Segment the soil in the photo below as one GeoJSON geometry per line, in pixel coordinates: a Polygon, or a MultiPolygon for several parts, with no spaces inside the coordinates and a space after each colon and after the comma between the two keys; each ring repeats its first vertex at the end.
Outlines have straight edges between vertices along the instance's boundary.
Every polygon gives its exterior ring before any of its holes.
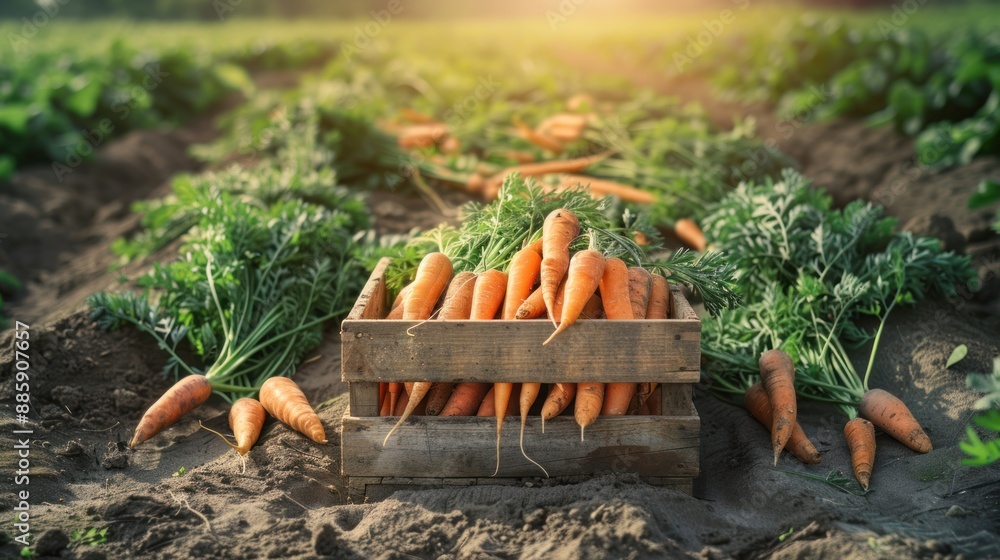
{"type": "MultiPolygon", "coordinates": [[[[162,193],[171,173],[199,168],[185,153],[188,143],[211,136],[210,120],[170,132],[136,132],[103,148],[96,162],[75,169],[64,185],[55,184],[45,168],[23,171],[0,190],[0,222],[9,228],[0,263],[27,281],[27,290],[11,307],[13,317],[30,324],[32,416],[30,492],[32,538],[38,557],[89,558],[512,558],[517,557],[626,558],[1000,558],[1000,467],[962,468],[959,444],[977,395],[964,386],[967,372],[988,371],[1000,350],[1000,320],[984,290],[894,313],[887,327],[872,383],[904,398],[934,440],[935,450],[920,456],[880,434],[871,492],[859,496],[822,480],[833,474],[850,480],[850,464],[842,442],[842,419],[822,407],[803,409],[800,421],[824,454],[821,465],[805,466],[784,455],[773,467],[766,431],[742,410],[698,388],[694,401],[702,419],[702,468],[693,496],[647,485],[627,475],[612,475],[577,484],[401,491],[374,503],[350,504],[340,471],[339,420],[346,410],[347,386],[339,380],[340,344],[335,325],[296,378],[323,419],[331,444],[316,445],[272,420],[245,461],[197,423],[227,433],[226,404],[216,398],[134,451],[125,445],[143,410],[171,384],[160,372],[165,358],[147,338],[129,330],[102,332],[79,309],[83,296],[115,282],[108,243],[137,226],[128,202],[162,193]],[[95,547],[73,541],[73,531],[106,526],[107,542],[95,547]],[[943,361],[958,343],[970,347],[966,359],[946,370],[943,361]]],[[[870,131],[857,122],[802,125],[786,146],[808,174],[841,201],[853,196],[873,198],[905,170],[913,146],[890,130],[870,131]]],[[[979,179],[998,173],[996,160],[981,160],[965,168],[913,179],[888,209],[904,223],[930,212],[951,219],[955,243],[986,254],[996,246],[983,217],[963,209],[969,191],[979,179]]],[[[378,192],[369,199],[380,233],[400,233],[451,219],[416,195],[378,192]]],[[[0,336],[0,400],[7,410],[14,404],[14,338],[10,331],[0,336]]],[[[0,534],[0,556],[15,557],[20,548],[8,532],[0,534]]],[[[947,222],[927,219],[909,224],[948,235],[947,222]]],[[[9,512],[16,505],[12,487],[0,495],[0,507],[9,512]]],[[[1,465],[15,465],[15,450],[5,445],[1,465]]],[[[3,431],[15,429],[12,411],[3,415],[3,431]]],[[[458,204],[460,195],[446,195],[448,204],[458,204]]]]}

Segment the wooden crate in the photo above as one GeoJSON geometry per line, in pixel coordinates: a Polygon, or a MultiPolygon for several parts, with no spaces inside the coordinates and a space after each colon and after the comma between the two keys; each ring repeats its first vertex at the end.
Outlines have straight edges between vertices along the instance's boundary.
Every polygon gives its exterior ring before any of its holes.
{"type": "Polygon", "coordinates": [[[699,418],[692,401],[691,386],[699,380],[701,322],[679,290],[672,291],[671,319],[622,321],[581,320],[544,347],[541,343],[553,332],[551,323],[544,320],[514,321],[387,321],[389,304],[384,275],[390,259],[384,259],[377,265],[351,313],[342,324],[342,379],[349,383],[349,410],[342,420],[342,475],[349,477],[349,490],[354,501],[377,497],[400,487],[490,484],[519,484],[544,475],[522,456],[518,443],[520,418],[508,417],[501,444],[501,469],[494,478],[496,418],[411,416],[384,448],[382,442],[398,417],[379,417],[378,383],[410,381],[552,382],[657,382],[661,384],[661,416],[600,417],[586,431],[586,441],[580,442],[580,429],[570,413],[546,422],[544,435],[539,416],[529,417],[525,433],[525,451],[548,470],[550,476],[562,480],[575,480],[611,472],[633,472],[651,483],[674,486],[688,492],[699,471],[699,418]]]}

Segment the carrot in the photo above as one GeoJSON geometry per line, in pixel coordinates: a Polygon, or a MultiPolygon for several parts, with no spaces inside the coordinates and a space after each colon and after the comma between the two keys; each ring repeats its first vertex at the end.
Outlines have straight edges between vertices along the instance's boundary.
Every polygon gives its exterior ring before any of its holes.
{"type": "Polygon", "coordinates": [[[650,241],[647,235],[641,231],[635,231],[634,236],[635,242],[639,245],[644,247],[649,245],[650,241]]]}
{"type": "Polygon", "coordinates": [[[561,310],[560,321],[556,329],[543,344],[547,344],[556,336],[574,324],[593,294],[597,291],[604,270],[605,258],[601,252],[591,249],[587,249],[578,252],[571,258],[565,284],[564,304],[561,310]]]}
{"type": "Polygon", "coordinates": [[[657,385],[653,390],[646,402],[647,407],[648,405],[648,411],[649,415],[659,416],[662,415],[662,395],[663,385],[657,385]]]}
{"type": "Polygon", "coordinates": [[[700,252],[704,252],[708,246],[704,234],[697,224],[693,220],[687,219],[680,219],[675,222],[674,231],[675,235],[684,243],[693,249],[700,252]]]}
{"type": "MultiPolygon", "coordinates": [[[[496,413],[495,384],[493,385],[483,398],[475,416],[484,417],[495,417],[496,413]]],[[[513,384],[512,397],[512,405],[508,407],[505,416],[516,416],[520,413],[519,398],[522,384],[513,384]]]]}
{"type": "MultiPolygon", "coordinates": [[[[408,406],[410,398],[409,399],[409,394],[404,391],[400,396],[396,406],[393,410],[392,416],[401,416],[406,407],[408,406]]],[[[383,444],[385,446],[385,440],[383,444]]]]}
{"type": "Polygon", "coordinates": [[[384,318],[387,320],[399,320],[403,319],[404,306],[400,305],[390,310],[392,311],[384,318]]]}
{"type": "Polygon", "coordinates": [[[671,300],[671,294],[669,284],[666,278],[657,274],[653,277],[649,301],[645,315],[646,319],[668,319],[671,300]]]}
{"type": "Polygon", "coordinates": [[[400,397],[400,393],[403,392],[403,385],[398,382],[390,382],[388,385],[389,402],[388,415],[392,415],[395,410],[400,397]]]}
{"type": "Polygon", "coordinates": [[[407,149],[432,146],[447,137],[449,133],[449,128],[445,125],[438,123],[432,123],[430,124],[418,124],[405,126],[397,131],[397,143],[400,148],[407,149]]]}
{"type": "Polygon", "coordinates": [[[769,350],[761,355],[759,362],[760,373],[762,384],[772,406],[772,414],[773,420],[771,430],[775,466],[781,452],[787,443],[796,424],[796,397],[794,385],[795,367],[790,357],[784,352],[780,350],[769,350]]]}
{"type": "Polygon", "coordinates": [[[874,428],[871,422],[861,418],[856,418],[845,424],[844,433],[851,455],[852,468],[857,479],[863,488],[868,490],[870,479],[873,469],[876,447],[874,428]]]}
{"type": "MultiPolygon", "coordinates": [[[[745,392],[744,399],[744,406],[752,416],[767,428],[769,432],[773,423],[773,414],[770,401],[761,384],[757,382],[745,392]]],[[[820,460],[820,454],[799,425],[796,421],[785,449],[804,464],[818,464],[820,460]]]]}
{"type": "Polygon", "coordinates": [[[448,136],[440,144],[439,148],[442,153],[450,155],[460,154],[461,150],[461,145],[459,140],[452,136],[448,136]]]}
{"type": "Polygon", "coordinates": [[[603,306],[601,298],[597,293],[593,293],[588,300],[580,314],[580,319],[599,319],[603,317],[603,306]]]}
{"type": "Polygon", "coordinates": [[[637,384],[637,389],[635,394],[632,398],[626,414],[630,415],[637,414],[642,414],[641,410],[646,409],[648,414],[648,401],[659,384],[655,382],[641,382],[637,384]]]}
{"type": "Polygon", "coordinates": [[[378,401],[380,404],[384,401],[386,396],[388,393],[388,383],[384,382],[379,382],[379,394],[378,401]]]}
{"type": "Polygon", "coordinates": [[[545,312],[545,307],[543,299],[543,291],[540,285],[532,293],[521,305],[515,313],[515,319],[519,320],[524,319],[533,319],[542,316],[545,312]]]}
{"type": "Polygon", "coordinates": [[[467,178],[464,185],[467,191],[473,194],[477,194],[484,193],[488,183],[487,179],[478,173],[472,173],[467,178]]]}
{"type": "Polygon", "coordinates": [[[521,426],[519,440],[519,445],[523,456],[529,461],[538,466],[548,478],[547,470],[527,455],[524,449],[524,433],[529,412],[537,398],[541,388],[541,383],[536,383],[528,382],[520,384],[520,395],[518,405],[520,409],[521,421],[521,426]]]}
{"type": "Polygon", "coordinates": [[[424,257],[418,267],[410,292],[403,302],[403,320],[425,320],[430,317],[435,305],[451,279],[453,272],[453,267],[447,256],[438,252],[431,252],[424,257]]]}
{"type": "MultiPolygon", "coordinates": [[[[438,315],[439,320],[461,320],[470,318],[476,277],[472,272],[460,272],[451,280],[444,298],[440,313],[438,315]]],[[[411,384],[404,384],[407,388],[408,399],[395,426],[391,429],[384,440],[383,445],[387,443],[389,438],[422,403],[424,398],[431,389],[433,382],[415,382],[411,384]]]]}
{"type": "Polygon", "coordinates": [[[502,318],[506,320],[514,320],[519,308],[532,293],[534,284],[538,279],[540,272],[541,256],[531,247],[522,249],[515,254],[511,261],[506,290],[506,296],[503,307],[502,318]]]}
{"type": "Polygon", "coordinates": [[[305,435],[317,443],[327,443],[324,429],[320,419],[308,402],[305,396],[293,380],[286,377],[272,377],[262,384],[259,394],[259,399],[265,410],[280,421],[295,430],[305,435]]]}
{"type": "Polygon", "coordinates": [[[542,148],[550,151],[557,155],[563,152],[564,148],[561,142],[556,139],[532,129],[527,125],[518,119],[515,124],[521,137],[528,141],[542,148]]]}
{"type": "Polygon", "coordinates": [[[439,122],[431,116],[408,107],[403,107],[400,112],[402,118],[410,122],[421,124],[433,124],[439,122]]]}
{"type": "Polygon", "coordinates": [[[585,93],[577,93],[568,99],[566,105],[568,110],[575,112],[582,110],[586,110],[594,106],[596,102],[592,95],[585,93]]]}
{"type": "MultiPolygon", "coordinates": [[[[605,315],[610,320],[630,320],[634,318],[634,311],[629,299],[629,269],[620,258],[607,259],[606,264],[600,283],[600,289],[605,315]]],[[[622,415],[626,413],[636,391],[636,383],[611,383],[607,385],[605,397],[602,405],[601,414],[608,415],[622,415]]]]}
{"type": "Polygon", "coordinates": [[[599,286],[605,316],[610,320],[630,320],[635,318],[629,299],[629,284],[628,269],[625,263],[619,258],[608,258],[606,262],[599,286]]]}
{"type": "Polygon", "coordinates": [[[403,287],[394,299],[391,306],[390,310],[394,310],[401,306],[402,303],[405,299],[411,288],[412,284],[408,284],[403,287]]]}
{"type": "Polygon", "coordinates": [[[554,173],[570,173],[579,172],[609,156],[612,152],[604,152],[600,154],[567,160],[553,160],[542,162],[523,164],[506,168],[495,174],[488,179],[482,190],[486,198],[491,200],[495,198],[503,182],[508,175],[517,172],[523,177],[544,175],[554,173]]]}
{"type": "Polygon", "coordinates": [[[380,407],[379,416],[391,416],[393,411],[391,407],[391,400],[387,395],[382,401],[380,407]]]}
{"type": "Polygon", "coordinates": [[[602,404],[604,399],[605,387],[603,383],[579,383],[577,388],[576,401],[574,412],[574,416],[578,424],[581,428],[581,441],[584,441],[584,429],[595,421],[602,408],[602,404]]]}
{"type": "Polygon", "coordinates": [[[551,212],[543,222],[543,255],[540,267],[540,284],[542,289],[543,299],[555,326],[556,318],[553,313],[555,299],[558,288],[570,266],[569,244],[580,234],[580,226],[577,217],[567,209],[558,209],[551,212]]]}
{"type": "Polygon", "coordinates": [[[860,415],[891,436],[911,449],[920,453],[926,453],[932,450],[932,445],[930,440],[910,411],[902,401],[890,393],[881,389],[872,389],[865,393],[861,400],[859,409],[860,415]]]}
{"type": "Polygon", "coordinates": [[[559,415],[565,410],[576,395],[577,391],[577,384],[573,383],[556,383],[550,385],[549,392],[544,403],[541,411],[542,421],[542,430],[544,434],[544,424],[545,420],[554,418],[559,415]]]}
{"type": "Polygon", "coordinates": [[[498,270],[492,269],[478,275],[475,281],[470,319],[475,320],[493,320],[503,304],[508,279],[506,274],[498,270]]]}
{"type": "Polygon", "coordinates": [[[543,246],[543,242],[542,237],[538,237],[537,239],[529,244],[525,247],[534,251],[537,252],[540,257],[542,256],[543,246]]]}
{"type": "Polygon", "coordinates": [[[235,447],[239,455],[246,455],[257,441],[262,430],[265,419],[265,410],[258,400],[251,398],[241,398],[232,404],[229,416],[229,423],[237,443],[235,447]]]}
{"type": "Polygon", "coordinates": [[[640,204],[652,204],[656,202],[657,198],[653,193],[639,189],[635,187],[611,181],[580,175],[567,174],[562,176],[555,190],[563,190],[577,187],[581,185],[588,187],[591,193],[600,196],[614,196],[625,202],[640,204]]]}
{"type": "Polygon", "coordinates": [[[433,384],[427,396],[426,415],[435,416],[439,415],[456,387],[456,383],[439,382],[433,384]]]}
{"type": "Polygon", "coordinates": [[[202,375],[189,375],[182,378],[169,389],[145,412],[138,425],[129,446],[134,447],[149,439],[177,421],[184,415],[206,401],[212,393],[212,388],[208,379],[202,375]]]}
{"type": "Polygon", "coordinates": [[[519,150],[508,150],[502,154],[505,158],[516,161],[519,164],[531,163],[536,161],[535,155],[531,152],[519,150]]]}
{"type": "Polygon", "coordinates": [[[648,301],[650,297],[652,285],[652,275],[642,267],[633,266],[628,268],[628,274],[629,300],[634,318],[644,318],[648,307],[648,301]]]}
{"type": "Polygon", "coordinates": [[[470,416],[476,414],[485,396],[493,386],[489,383],[471,382],[464,382],[457,385],[445,405],[440,411],[439,416],[470,416]]]}

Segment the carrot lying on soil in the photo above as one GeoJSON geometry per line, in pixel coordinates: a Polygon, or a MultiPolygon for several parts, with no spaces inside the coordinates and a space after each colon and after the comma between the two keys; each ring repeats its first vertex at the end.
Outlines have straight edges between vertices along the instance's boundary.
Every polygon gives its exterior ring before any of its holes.
{"type": "Polygon", "coordinates": [[[542,424],[542,431],[544,434],[544,428],[545,420],[551,419],[559,415],[566,409],[576,396],[577,390],[577,384],[573,383],[556,383],[550,385],[548,394],[544,402],[541,410],[542,424]]]}
{"type": "Polygon", "coordinates": [[[902,401],[890,393],[881,389],[871,389],[862,397],[859,409],[860,415],[891,436],[911,449],[920,453],[930,452],[933,448],[930,438],[925,433],[908,408],[902,401]]]}
{"type": "Polygon", "coordinates": [[[453,272],[452,264],[446,255],[438,252],[433,252],[426,255],[418,266],[414,280],[411,284],[410,292],[402,303],[404,320],[426,320],[431,314],[438,300],[451,280],[453,272]]]}
{"type": "Polygon", "coordinates": [[[262,430],[265,419],[265,409],[258,400],[251,398],[241,398],[232,404],[229,416],[229,425],[233,432],[236,443],[235,448],[239,455],[246,455],[257,441],[262,430]]]}
{"type": "Polygon", "coordinates": [[[574,324],[592,296],[597,290],[604,270],[605,258],[603,254],[593,249],[586,249],[575,253],[571,259],[566,277],[564,299],[557,328],[543,344],[547,344],[559,334],[574,324]]]}
{"type": "Polygon", "coordinates": [[[531,143],[542,148],[550,151],[557,155],[562,153],[564,149],[563,144],[558,140],[548,135],[532,129],[526,124],[518,120],[515,124],[521,137],[531,143]]]}
{"type": "Polygon", "coordinates": [[[405,126],[396,131],[397,143],[400,148],[407,149],[432,146],[448,137],[449,129],[446,125],[438,123],[433,123],[429,124],[418,124],[405,126]]]}
{"type": "Polygon", "coordinates": [[[482,188],[482,193],[487,200],[495,199],[501,185],[508,175],[517,172],[523,177],[544,175],[554,173],[573,173],[580,172],[609,156],[612,152],[605,152],[596,155],[566,160],[553,160],[519,165],[506,168],[495,174],[486,180],[486,184],[482,188]]]}
{"type": "Polygon", "coordinates": [[[272,377],[262,384],[259,394],[260,402],[268,413],[293,429],[305,435],[317,443],[327,443],[324,429],[320,419],[308,402],[305,396],[295,382],[286,377],[272,377]]]}
{"type": "Polygon", "coordinates": [[[686,245],[699,252],[704,252],[707,247],[707,242],[703,232],[693,220],[687,219],[680,219],[675,222],[674,231],[675,235],[686,245]]]}
{"type": "Polygon", "coordinates": [[[797,406],[794,384],[795,368],[789,355],[780,350],[770,350],[760,355],[759,366],[762,385],[772,406],[772,414],[773,420],[771,430],[775,466],[781,452],[787,443],[796,424],[797,406]]]}
{"type": "Polygon", "coordinates": [[[581,185],[589,188],[592,193],[599,196],[614,196],[625,202],[640,204],[654,204],[657,199],[653,193],[639,189],[635,187],[611,181],[580,175],[566,174],[561,177],[559,182],[555,189],[557,191],[574,188],[581,185]]]}
{"type": "MultiPolygon", "coordinates": [[[[606,264],[599,285],[606,318],[610,320],[631,320],[635,318],[633,307],[629,300],[629,270],[623,260],[616,258],[606,259],[606,264]]],[[[609,383],[605,389],[606,393],[602,405],[601,414],[608,415],[623,415],[627,412],[633,396],[636,391],[636,383],[609,383]]]]}
{"type": "Polygon", "coordinates": [[[540,266],[540,283],[545,304],[554,325],[556,324],[556,318],[552,312],[554,307],[556,293],[570,266],[569,246],[580,233],[580,225],[578,219],[571,211],[564,209],[556,209],[547,216],[543,223],[543,245],[542,260],[540,266]]]}
{"type": "MultiPolygon", "coordinates": [[[[772,407],[767,395],[760,383],[756,383],[747,390],[744,396],[744,405],[749,413],[770,431],[773,421],[772,407]]],[[[820,454],[804,432],[800,425],[796,422],[784,449],[805,464],[818,464],[820,460],[820,454]]]]}
{"type": "Polygon", "coordinates": [[[863,488],[868,490],[870,479],[873,469],[876,447],[874,427],[871,422],[861,418],[856,418],[845,424],[844,433],[850,452],[853,472],[863,488]]]}
{"type": "Polygon", "coordinates": [[[212,390],[211,384],[205,376],[195,374],[183,377],[162,395],[144,414],[139,423],[130,442],[129,446],[134,447],[149,439],[177,421],[184,415],[203,403],[211,396],[212,390]]]}

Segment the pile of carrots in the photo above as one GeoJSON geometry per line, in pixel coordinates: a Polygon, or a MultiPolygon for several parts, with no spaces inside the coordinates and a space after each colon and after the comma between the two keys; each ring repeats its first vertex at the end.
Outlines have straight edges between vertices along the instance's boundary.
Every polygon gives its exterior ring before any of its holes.
{"type": "MultiPolygon", "coordinates": [[[[518,251],[511,260],[508,271],[488,270],[479,273],[463,272],[455,273],[449,257],[437,251],[424,256],[411,283],[401,291],[386,319],[420,320],[527,320],[547,317],[555,326],[552,335],[540,344],[547,344],[580,319],[668,319],[671,305],[669,284],[664,276],[654,275],[640,267],[629,267],[619,258],[609,258],[595,248],[593,236],[589,247],[571,254],[570,245],[582,234],[577,216],[565,209],[556,209],[544,219],[541,238],[518,251]]],[[[498,468],[503,419],[509,414],[521,416],[521,451],[528,413],[543,392],[541,383],[418,383],[380,383],[381,416],[401,416],[385,439],[385,443],[412,413],[442,416],[496,416],[498,468]]],[[[656,383],[555,383],[548,387],[540,411],[543,423],[563,413],[574,403],[574,416],[584,437],[584,429],[594,423],[599,415],[659,414],[660,404],[656,383]]]]}
{"type": "MultiPolygon", "coordinates": [[[[775,464],[784,449],[805,464],[816,464],[820,463],[820,454],[797,422],[797,407],[794,383],[795,367],[789,355],[779,350],[771,350],[761,355],[759,362],[761,382],[749,387],[744,396],[744,404],[749,413],[770,430],[775,464]]],[[[861,417],[851,419],[844,427],[844,433],[851,455],[852,469],[857,480],[866,491],[869,487],[874,464],[876,444],[876,426],[914,451],[926,453],[932,450],[931,441],[904,403],[893,395],[882,389],[870,389],[863,395],[858,408],[861,417]]]]}
{"type": "MultiPolygon", "coordinates": [[[[273,377],[266,380],[259,389],[259,400],[248,397],[237,399],[231,407],[229,421],[236,443],[230,443],[220,434],[216,433],[242,456],[246,455],[257,441],[263,428],[266,413],[318,443],[327,443],[325,431],[320,419],[297,384],[287,377],[273,377]]],[[[184,415],[208,400],[214,389],[209,379],[202,375],[189,375],[182,378],[145,412],[134,433],[129,447],[134,447],[149,439],[176,422],[184,415]]]]}

